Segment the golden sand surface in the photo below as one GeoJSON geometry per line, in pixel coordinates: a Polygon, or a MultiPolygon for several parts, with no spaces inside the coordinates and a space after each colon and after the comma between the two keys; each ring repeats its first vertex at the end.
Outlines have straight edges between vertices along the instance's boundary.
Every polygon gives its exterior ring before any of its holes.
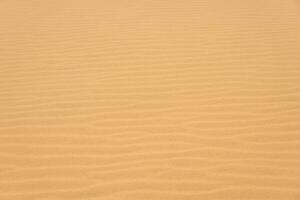
{"type": "Polygon", "coordinates": [[[292,0],[106,0],[0,0],[0,200],[300,200],[300,0],[292,0]]]}

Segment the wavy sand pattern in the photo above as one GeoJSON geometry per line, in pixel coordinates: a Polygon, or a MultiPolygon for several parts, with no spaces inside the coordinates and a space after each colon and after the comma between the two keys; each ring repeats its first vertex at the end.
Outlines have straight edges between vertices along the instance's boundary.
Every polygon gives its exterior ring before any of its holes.
{"type": "Polygon", "coordinates": [[[74,0],[26,0],[0,0],[0,200],[179,200],[300,200],[300,2],[296,0],[168,0],[164,1],[150,0],[74,0]]]}

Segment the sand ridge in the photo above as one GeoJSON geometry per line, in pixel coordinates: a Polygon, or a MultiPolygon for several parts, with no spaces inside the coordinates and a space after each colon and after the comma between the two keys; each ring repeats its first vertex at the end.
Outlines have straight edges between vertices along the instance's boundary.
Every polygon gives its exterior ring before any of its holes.
{"type": "Polygon", "coordinates": [[[295,0],[274,0],[270,1],[250,0],[241,1],[235,0],[141,1],[56,0],[34,1],[1,0],[0,5],[0,200],[94,200],[98,199],[119,200],[123,199],[164,200],[260,200],[285,200],[300,199],[300,26],[300,3],[295,0]]]}

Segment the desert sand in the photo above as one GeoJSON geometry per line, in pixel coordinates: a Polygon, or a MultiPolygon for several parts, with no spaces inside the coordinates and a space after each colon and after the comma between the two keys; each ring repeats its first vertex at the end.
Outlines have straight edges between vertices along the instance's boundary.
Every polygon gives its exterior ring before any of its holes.
{"type": "Polygon", "coordinates": [[[296,0],[131,0],[40,0],[0,0],[0,200],[208,200],[300,200],[300,2],[296,0]]]}

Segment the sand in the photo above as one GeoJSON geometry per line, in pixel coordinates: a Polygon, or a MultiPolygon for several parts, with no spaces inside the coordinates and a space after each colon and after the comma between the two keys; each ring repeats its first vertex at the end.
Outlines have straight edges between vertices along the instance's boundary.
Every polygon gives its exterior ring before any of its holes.
{"type": "Polygon", "coordinates": [[[120,0],[0,0],[0,200],[208,200],[300,200],[300,2],[296,0],[136,0],[129,1],[120,0]]]}

